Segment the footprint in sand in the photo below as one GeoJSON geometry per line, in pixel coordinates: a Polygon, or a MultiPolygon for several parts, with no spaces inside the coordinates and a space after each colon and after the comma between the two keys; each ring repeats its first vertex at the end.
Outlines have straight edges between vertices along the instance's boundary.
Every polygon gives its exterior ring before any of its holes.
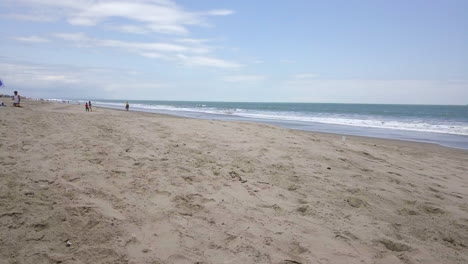
{"type": "Polygon", "coordinates": [[[6,166],[13,166],[17,164],[16,162],[12,161],[8,162],[1,162],[0,164],[6,166]]]}
{"type": "Polygon", "coordinates": [[[357,208],[364,207],[368,206],[368,203],[364,200],[359,199],[361,198],[353,197],[348,197],[346,200],[347,203],[351,206],[357,208]]]}
{"type": "Polygon", "coordinates": [[[455,197],[459,199],[463,199],[463,198],[462,194],[458,193],[452,193],[448,195],[455,197]]]}
{"type": "Polygon", "coordinates": [[[305,205],[301,206],[300,205],[297,209],[296,207],[296,211],[303,216],[312,215],[314,214],[309,206],[310,205],[305,205]]]}
{"type": "Polygon", "coordinates": [[[428,214],[444,214],[445,212],[445,211],[437,207],[430,205],[426,204],[421,206],[422,211],[428,214]]]}
{"type": "Polygon", "coordinates": [[[408,251],[412,250],[411,249],[408,245],[396,242],[386,239],[383,239],[375,241],[383,245],[389,250],[397,252],[408,251]]]}
{"type": "Polygon", "coordinates": [[[210,201],[199,194],[187,194],[185,195],[179,195],[175,196],[172,200],[176,205],[175,207],[177,208],[179,213],[183,215],[186,215],[191,216],[195,213],[202,211],[205,207],[201,204],[210,201]]]}
{"type": "Polygon", "coordinates": [[[441,240],[443,241],[447,244],[452,247],[461,247],[466,248],[467,246],[463,243],[459,241],[451,236],[443,236],[441,240]]]}
{"type": "Polygon", "coordinates": [[[99,159],[92,159],[88,160],[88,161],[94,164],[101,164],[103,160],[99,159]]]}
{"type": "Polygon", "coordinates": [[[419,215],[419,213],[413,210],[405,208],[397,210],[397,214],[402,215],[419,215]]]}
{"type": "Polygon", "coordinates": [[[297,261],[291,260],[284,260],[278,263],[279,264],[302,264],[302,263],[297,261]]]}

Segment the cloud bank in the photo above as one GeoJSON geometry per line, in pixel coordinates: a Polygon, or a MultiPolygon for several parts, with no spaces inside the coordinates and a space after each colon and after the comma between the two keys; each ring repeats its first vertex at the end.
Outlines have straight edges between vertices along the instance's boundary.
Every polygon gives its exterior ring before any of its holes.
{"type": "Polygon", "coordinates": [[[51,21],[63,19],[72,25],[83,26],[94,26],[106,23],[110,24],[112,28],[128,33],[141,33],[154,32],[168,34],[184,35],[190,33],[189,26],[206,26],[210,24],[205,20],[211,16],[225,16],[233,14],[234,11],[226,9],[219,9],[203,11],[187,11],[173,1],[169,0],[63,0],[6,0],[6,3],[24,6],[24,14],[6,14],[11,18],[35,21],[51,21]],[[47,18],[37,20],[38,17],[47,18]]]}

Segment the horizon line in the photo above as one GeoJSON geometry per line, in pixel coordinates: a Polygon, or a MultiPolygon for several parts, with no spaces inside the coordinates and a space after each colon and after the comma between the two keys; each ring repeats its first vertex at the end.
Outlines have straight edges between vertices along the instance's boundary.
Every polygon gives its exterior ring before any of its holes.
{"type": "Polygon", "coordinates": [[[285,104],[289,103],[296,104],[350,104],[373,105],[414,105],[437,106],[468,106],[468,104],[444,104],[422,103],[374,103],[352,102],[309,102],[287,101],[232,101],[222,100],[218,101],[214,100],[176,100],[162,99],[158,100],[148,99],[106,99],[102,98],[98,99],[94,98],[87,99],[79,98],[36,98],[34,99],[55,100],[59,100],[92,101],[97,101],[101,100],[106,101],[149,101],[172,102],[196,102],[219,103],[272,103],[285,104]]]}

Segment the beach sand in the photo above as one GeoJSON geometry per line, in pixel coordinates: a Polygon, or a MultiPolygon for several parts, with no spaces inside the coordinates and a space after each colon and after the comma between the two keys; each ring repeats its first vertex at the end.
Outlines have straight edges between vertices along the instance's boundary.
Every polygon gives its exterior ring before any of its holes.
{"type": "Polygon", "coordinates": [[[0,109],[0,263],[272,263],[276,264],[313,263],[468,263],[468,151],[452,149],[428,144],[348,136],[345,143],[339,135],[304,132],[255,123],[188,119],[155,114],[119,111],[94,107],[94,112],[86,113],[83,106],[30,101],[21,108],[5,107],[0,109]]]}

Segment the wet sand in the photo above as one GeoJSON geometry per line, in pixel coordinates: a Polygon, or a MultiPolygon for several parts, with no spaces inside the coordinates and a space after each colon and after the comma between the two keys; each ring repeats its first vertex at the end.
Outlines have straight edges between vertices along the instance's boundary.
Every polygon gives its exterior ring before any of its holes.
{"type": "Polygon", "coordinates": [[[188,119],[163,115],[94,108],[94,112],[86,113],[83,106],[30,101],[22,108],[4,107],[0,111],[0,263],[279,263],[468,263],[468,151],[447,148],[435,145],[349,136],[344,144],[338,135],[304,132],[255,123],[188,119]]]}

